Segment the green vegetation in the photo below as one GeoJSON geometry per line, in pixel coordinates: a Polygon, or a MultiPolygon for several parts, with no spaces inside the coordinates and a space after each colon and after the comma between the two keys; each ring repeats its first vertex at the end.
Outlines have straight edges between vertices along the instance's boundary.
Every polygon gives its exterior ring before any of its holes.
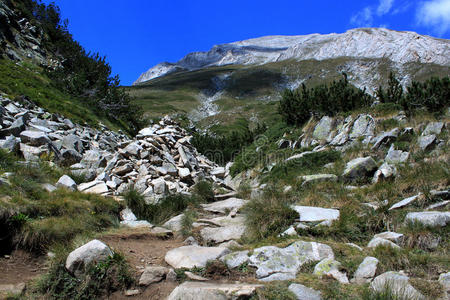
{"type": "Polygon", "coordinates": [[[289,203],[290,205],[289,199],[284,196],[284,195],[274,187],[266,189],[262,196],[253,199],[243,207],[243,211],[246,216],[247,233],[245,238],[249,243],[270,237],[276,236],[288,228],[294,221],[298,217],[298,213],[290,208],[289,203]]]}
{"type": "Polygon", "coordinates": [[[68,244],[77,235],[101,231],[118,223],[117,217],[120,210],[120,205],[112,199],[90,194],[85,194],[64,189],[59,189],[51,193],[43,189],[42,184],[47,183],[54,183],[62,175],[62,171],[54,168],[45,162],[25,164],[12,155],[0,149],[0,160],[1,168],[0,173],[7,172],[13,172],[8,178],[10,185],[4,184],[0,186],[0,227],[6,236],[2,236],[3,241],[0,252],[7,252],[16,247],[35,252],[43,252],[56,243],[68,244]],[[78,218],[73,218],[74,214],[78,218]]]}
{"type": "Polygon", "coordinates": [[[402,106],[405,111],[411,114],[418,109],[425,108],[430,112],[442,112],[450,103],[450,77],[446,77],[440,78],[436,77],[432,77],[422,82],[413,81],[407,88],[405,91],[393,72],[391,72],[389,78],[388,85],[385,90],[381,85],[377,91],[377,98],[383,103],[394,103],[402,106]]]}
{"type": "Polygon", "coordinates": [[[256,128],[252,130],[250,129],[248,121],[240,118],[233,127],[233,130],[227,132],[227,127],[223,128],[216,128],[217,134],[201,133],[196,132],[193,134],[192,145],[196,147],[198,151],[206,156],[211,160],[222,165],[233,160],[236,155],[239,154],[242,148],[250,144],[262,133],[267,129],[265,125],[258,124],[256,128]]]}
{"type": "Polygon", "coordinates": [[[257,289],[257,294],[253,297],[250,299],[277,300],[296,300],[297,298],[294,293],[293,293],[288,289],[288,285],[289,284],[280,282],[278,283],[271,283],[264,286],[263,288],[257,289]]]}
{"type": "Polygon", "coordinates": [[[344,78],[338,81],[333,81],[330,85],[322,84],[308,89],[304,83],[298,90],[286,90],[280,103],[279,111],[283,118],[288,124],[297,125],[302,125],[313,116],[319,117],[324,115],[333,116],[340,112],[346,112],[371,105],[371,97],[363,90],[357,89],[348,82],[347,76],[344,72],[344,78]]]}
{"type": "Polygon", "coordinates": [[[116,253],[111,257],[109,257],[106,261],[87,267],[87,271],[77,278],[70,274],[65,267],[65,255],[63,259],[56,259],[52,263],[51,267],[48,273],[40,278],[33,292],[36,294],[45,295],[47,299],[77,299],[81,300],[96,299],[109,295],[116,291],[128,288],[134,283],[134,279],[131,274],[131,271],[123,255],[116,253]]]}
{"type": "Polygon", "coordinates": [[[287,162],[282,162],[274,166],[263,179],[264,182],[279,182],[277,181],[291,182],[295,181],[299,175],[308,175],[316,173],[322,168],[325,164],[335,162],[341,159],[341,152],[333,150],[325,150],[327,151],[314,152],[297,159],[294,159],[287,162]]]}
{"type": "MultiPolygon", "coordinates": [[[[143,195],[142,195],[132,187],[124,193],[124,197],[128,206],[136,215],[139,219],[146,220],[154,224],[159,224],[163,223],[174,216],[182,213],[189,208],[195,208],[199,203],[211,202],[214,198],[214,194],[212,191],[212,184],[206,181],[201,181],[194,186],[193,195],[178,194],[167,195],[155,204],[147,204],[143,195]]],[[[190,225],[188,225],[193,219],[195,215],[190,215],[186,217],[186,231],[190,231],[190,225]]]]}

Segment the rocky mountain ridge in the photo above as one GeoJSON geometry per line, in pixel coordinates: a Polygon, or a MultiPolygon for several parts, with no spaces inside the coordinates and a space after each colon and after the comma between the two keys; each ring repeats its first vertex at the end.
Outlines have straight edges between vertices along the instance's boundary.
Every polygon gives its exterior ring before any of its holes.
{"type": "Polygon", "coordinates": [[[311,59],[320,61],[342,57],[351,58],[355,60],[362,59],[386,59],[397,65],[401,69],[404,65],[409,63],[434,64],[446,66],[450,66],[450,41],[417,34],[413,32],[402,32],[381,28],[361,28],[350,30],[341,34],[334,33],[325,35],[317,34],[298,36],[270,36],[246,40],[227,44],[217,45],[207,52],[195,52],[187,55],[176,63],[163,63],[156,66],[144,73],[135,81],[134,85],[178,71],[191,71],[215,66],[234,65],[261,65],[269,63],[290,60],[302,61],[311,59]]]}

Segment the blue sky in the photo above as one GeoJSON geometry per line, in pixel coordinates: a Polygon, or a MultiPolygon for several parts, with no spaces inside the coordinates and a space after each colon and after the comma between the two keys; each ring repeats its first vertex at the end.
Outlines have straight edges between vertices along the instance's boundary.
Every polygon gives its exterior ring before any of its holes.
{"type": "MultiPolygon", "coordinates": [[[[119,74],[123,85],[130,85],[142,72],[163,61],[175,62],[191,51],[208,51],[213,45],[268,35],[294,35],[318,33],[344,32],[349,29],[359,27],[384,27],[396,30],[407,30],[443,38],[450,38],[450,0],[328,0],[260,0],[256,1],[250,0],[207,1],[201,0],[56,0],[55,2],[61,9],[63,17],[69,19],[69,28],[75,38],[88,50],[106,55],[114,74],[119,74]]],[[[43,0],[46,4],[53,1],[43,0]]]]}

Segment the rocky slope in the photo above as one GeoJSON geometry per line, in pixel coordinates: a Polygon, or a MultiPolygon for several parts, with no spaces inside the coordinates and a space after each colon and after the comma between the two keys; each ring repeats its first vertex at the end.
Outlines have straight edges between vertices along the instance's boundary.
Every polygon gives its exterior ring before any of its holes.
{"type": "Polygon", "coordinates": [[[233,65],[258,65],[289,60],[308,60],[313,59],[318,61],[343,57],[348,57],[354,59],[388,59],[401,68],[401,66],[410,63],[433,64],[450,66],[450,41],[438,39],[411,32],[401,32],[380,28],[363,28],[350,30],[342,34],[333,33],[325,35],[315,34],[300,36],[270,36],[241,41],[228,44],[217,45],[207,52],[198,52],[190,53],[176,63],[163,63],[156,66],[141,75],[134,84],[137,84],[181,70],[189,71],[216,66],[233,65]]]}

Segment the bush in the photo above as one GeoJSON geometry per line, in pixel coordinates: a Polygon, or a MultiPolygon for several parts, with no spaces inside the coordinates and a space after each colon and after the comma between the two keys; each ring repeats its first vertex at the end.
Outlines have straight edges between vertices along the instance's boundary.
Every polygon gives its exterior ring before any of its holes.
{"type": "Polygon", "coordinates": [[[212,202],[215,200],[214,195],[213,187],[212,183],[206,180],[202,180],[200,181],[194,185],[193,189],[193,193],[201,200],[199,201],[210,203],[208,202],[212,202]]]}
{"type": "Polygon", "coordinates": [[[324,84],[311,88],[307,88],[305,84],[296,90],[286,90],[283,95],[279,105],[279,111],[285,121],[289,124],[300,126],[304,124],[311,116],[319,117],[324,115],[333,116],[340,112],[347,112],[355,109],[370,106],[372,98],[364,90],[358,89],[353,86],[348,82],[347,76],[344,72],[342,80],[334,81],[328,85],[324,84]]]}
{"type": "Polygon", "coordinates": [[[105,297],[116,291],[128,288],[134,283],[134,279],[131,275],[130,269],[123,255],[116,253],[105,261],[89,267],[86,273],[79,278],[74,277],[66,270],[63,260],[54,263],[48,273],[42,277],[38,284],[38,288],[36,292],[42,294],[51,299],[96,299],[105,297]]]}
{"type": "Polygon", "coordinates": [[[381,103],[391,103],[402,106],[404,110],[411,114],[418,109],[425,108],[430,112],[441,112],[450,105],[450,77],[442,77],[444,78],[433,77],[423,82],[413,81],[410,86],[407,87],[406,92],[405,91],[393,72],[391,72],[389,78],[388,84],[385,90],[381,85],[377,90],[376,94],[381,103]]]}
{"type": "Polygon", "coordinates": [[[264,286],[264,287],[257,290],[257,294],[259,299],[270,300],[293,300],[297,299],[296,295],[288,289],[287,284],[279,283],[271,283],[264,286]]]}
{"type": "Polygon", "coordinates": [[[138,218],[157,224],[163,223],[172,217],[183,212],[188,207],[197,205],[200,201],[197,197],[181,194],[167,195],[155,204],[147,204],[143,196],[136,191],[135,189],[131,188],[123,195],[129,208],[135,213],[138,218]]]}

